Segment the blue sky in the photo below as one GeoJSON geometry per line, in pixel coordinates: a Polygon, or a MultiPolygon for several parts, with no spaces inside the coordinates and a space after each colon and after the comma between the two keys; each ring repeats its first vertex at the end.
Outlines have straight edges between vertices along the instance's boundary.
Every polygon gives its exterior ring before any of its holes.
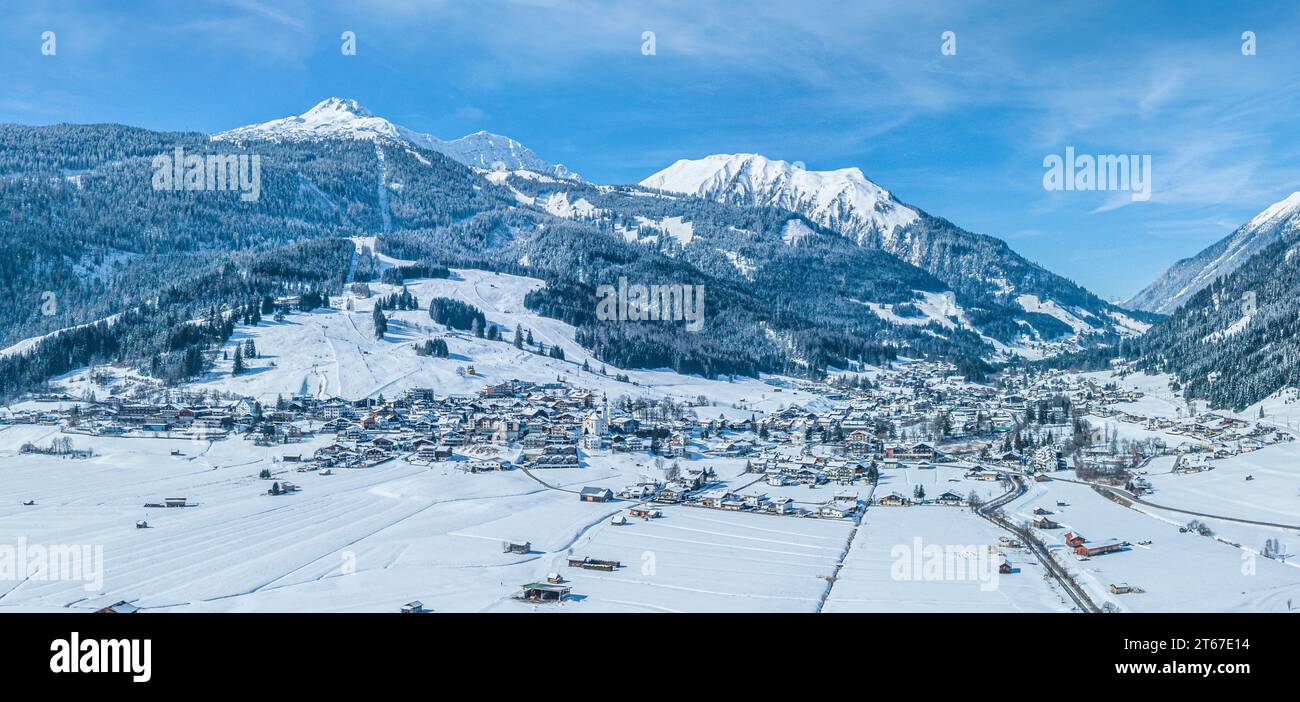
{"type": "Polygon", "coordinates": [[[158,129],[215,131],[301,112],[327,96],[351,97],[398,124],[448,139],[481,129],[505,134],[599,182],[634,182],[678,159],[723,152],[755,152],[821,169],[855,166],[903,200],[970,230],[998,236],[1029,257],[1111,299],[1131,295],[1179,258],[1191,255],[1300,187],[1300,3],[1085,2],[671,2],[528,0],[132,2],[44,2],[0,0],[0,123],[117,122],[158,129]],[[1115,192],[1048,192],[1042,187],[1043,159],[1070,146],[1089,154],[1151,154],[1154,192],[1146,203],[1115,192]],[[357,56],[342,56],[340,33],[356,32],[357,56]],[[40,53],[43,31],[56,32],[57,55],[40,53]],[[939,52],[944,31],[957,34],[956,56],[939,52]],[[1241,34],[1255,32],[1258,53],[1244,57],[1241,34]],[[655,32],[656,55],[641,54],[644,31],[655,32]]]}

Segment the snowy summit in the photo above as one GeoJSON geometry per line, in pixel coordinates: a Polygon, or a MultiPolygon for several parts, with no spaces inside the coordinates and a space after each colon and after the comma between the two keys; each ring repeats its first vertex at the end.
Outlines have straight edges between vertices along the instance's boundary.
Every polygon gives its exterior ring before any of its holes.
{"type": "Polygon", "coordinates": [[[373,113],[352,99],[332,97],[322,101],[304,113],[234,129],[213,135],[214,140],[244,141],[263,140],[279,142],[311,141],[334,139],[404,142],[413,146],[439,152],[465,165],[486,170],[524,170],[567,179],[581,179],[562,165],[547,163],[517,140],[485,131],[479,131],[461,138],[447,141],[397,125],[373,113]]]}
{"type": "Polygon", "coordinates": [[[643,187],[698,196],[737,204],[778,207],[803,214],[819,224],[841,232],[861,242],[873,234],[888,242],[895,230],[918,220],[919,213],[896,200],[891,193],[865,177],[859,168],[847,168],[829,171],[813,171],[785,161],[769,159],[759,154],[718,154],[695,160],[683,159],[641,181],[643,187]]]}

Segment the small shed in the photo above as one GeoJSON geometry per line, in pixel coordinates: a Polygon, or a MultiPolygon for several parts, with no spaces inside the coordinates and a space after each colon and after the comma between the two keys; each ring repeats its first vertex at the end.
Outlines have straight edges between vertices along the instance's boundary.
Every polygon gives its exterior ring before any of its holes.
{"type": "Polygon", "coordinates": [[[534,582],[523,585],[519,598],[526,601],[535,602],[556,603],[565,601],[570,595],[572,588],[568,586],[551,583],[534,582]]]}

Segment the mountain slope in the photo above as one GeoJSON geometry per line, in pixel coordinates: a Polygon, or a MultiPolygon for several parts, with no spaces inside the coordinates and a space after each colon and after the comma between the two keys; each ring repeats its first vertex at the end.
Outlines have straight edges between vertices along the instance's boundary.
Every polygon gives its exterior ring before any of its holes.
{"type": "Polygon", "coordinates": [[[1089,337],[1112,339],[1140,334],[1153,319],[1109,304],[1076,284],[1021,257],[1001,240],[967,231],[902,202],[854,168],[820,172],[752,154],[710,156],[699,160],[682,160],[640,182],[644,187],[731,203],[786,208],[839,233],[865,247],[883,250],[928,272],[951,287],[988,306],[1013,310],[1018,318],[1012,323],[1004,312],[997,330],[985,330],[1001,340],[1012,341],[1018,337],[1051,339],[1069,336],[1081,341],[1089,337]]]}
{"type": "Polygon", "coordinates": [[[1165,314],[1170,314],[1197,292],[1209,285],[1217,278],[1231,274],[1252,257],[1271,244],[1300,230],[1300,192],[1296,192],[1269,207],[1232,233],[1192,257],[1178,261],[1167,271],[1124,304],[1129,307],[1165,314]]]}
{"type": "Polygon", "coordinates": [[[1216,278],[1193,294],[1170,316],[1124,350],[1144,369],[1175,374],[1188,397],[1208,399],[1213,406],[1240,410],[1286,387],[1300,387],[1300,232],[1290,229],[1224,276],[1216,278]]]}
{"type": "Polygon", "coordinates": [[[926,292],[942,293],[946,286],[923,271],[877,251],[868,250],[785,210],[744,208],[692,198],[660,198],[637,187],[626,191],[519,171],[477,171],[392,133],[384,121],[348,104],[341,114],[317,114],[215,140],[201,134],[154,132],[115,125],[0,126],[0,219],[11,223],[0,246],[0,286],[15,303],[0,310],[0,344],[7,346],[60,329],[69,330],[31,343],[0,359],[0,396],[11,397],[53,376],[90,364],[116,363],[173,384],[206,372],[237,321],[259,309],[268,316],[284,304],[275,298],[301,297],[308,310],[355,282],[374,281],[381,272],[373,252],[354,250],[353,239],[376,236],[375,252],[413,263],[384,273],[386,281],[425,278],[442,265],[526,274],[547,284],[526,300],[533,311],[574,325],[578,340],[599,358],[621,368],[669,368],[683,373],[756,375],[761,372],[817,373],[829,366],[883,362],[901,353],[965,360],[972,373],[986,372],[987,344],[971,331],[895,324],[862,305],[900,305],[926,292]],[[624,277],[637,284],[705,285],[705,320],[700,332],[686,331],[681,324],[598,321],[596,288],[624,277]],[[260,198],[245,202],[237,192],[157,190],[153,158],[179,147],[192,156],[252,153],[260,158],[260,198]],[[585,200],[616,214],[605,220],[586,217],[582,207],[559,208],[555,198],[571,191],[570,205],[585,200]],[[58,303],[47,312],[44,291],[58,303]]]}
{"type": "Polygon", "coordinates": [[[525,170],[567,179],[580,178],[562,165],[546,163],[529,149],[513,139],[483,131],[448,141],[402,127],[372,113],[354,100],[333,97],[322,101],[304,113],[258,124],[241,127],[213,135],[213,141],[247,142],[252,141],[295,142],[335,139],[397,141],[441,153],[465,165],[481,169],[525,170]]]}

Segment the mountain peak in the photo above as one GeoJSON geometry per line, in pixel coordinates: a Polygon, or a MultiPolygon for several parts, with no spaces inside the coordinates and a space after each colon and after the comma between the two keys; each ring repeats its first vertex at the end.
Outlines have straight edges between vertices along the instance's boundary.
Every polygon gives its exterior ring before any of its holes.
{"type": "Polygon", "coordinates": [[[1250,220],[1246,226],[1250,228],[1257,228],[1271,221],[1290,217],[1300,210],[1300,190],[1270,206],[1250,220]]]}
{"type": "Polygon", "coordinates": [[[824,171],[807,170],[800,162],[791,163],[752,153],[710,155],[697,160],[683,159],[641,181],[641,186],[740,204],[778,207],[802,214],[814,221],[861,241],[873,237],[889,240],[896,229],[906,226],[919,218],[919,213],[895,199],[890,192],[868,179],[859,168],[853,167],[824,171]]]}
{"type": "Polygon", "coordinates": [[[250,141],[309,141],[333,139],[397,142],[438,152],[465,165],[485,170],[499,167],[509,170],[526,170],[567,179],[582,180],[562,165],[545,162],[516,140],[481,130],[455,140],[445,141],[433,136],[402,127],[374,114],[352,98],[329,97],[301,114],[238,128],[213,135],[213,140],[250,141]]]}
{"type": "Polygon", "coordinates": [[[249,140],[296,141],[335,138],[366,140],[402,138],[398,127],[387,120],[375,115],[352,99],[332,97],[318,103],[304,113],[262,123],[239,128],[213,135],[214,140],[249,140]]]}
{"type": "Polygon", "coordinates": [[[346,113],[358,117],[374,117],[375,115],[359,104],[356,100],[336,97],[331,97],[320,102],[301,116],[305,117],[311,115],[321,115],[329,113],[346,113]]]}

